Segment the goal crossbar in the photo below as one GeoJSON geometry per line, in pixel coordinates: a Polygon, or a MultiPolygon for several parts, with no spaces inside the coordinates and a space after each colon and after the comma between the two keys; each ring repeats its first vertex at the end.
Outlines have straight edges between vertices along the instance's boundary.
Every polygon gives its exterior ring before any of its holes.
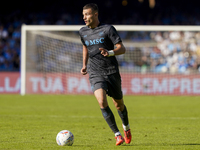
{"type": "MultiPolygon", "coordinates": [[[[182,26],[174,25],[176,26],[164,25],[165,26],[159,25],[112,25],[119,31],[200,31],[200,26],[182,26]]],[[[37,30],[50,31],[48,30],[55,31],[78,31],[84,25],[22,25],[22,30],[37,30]]]]}

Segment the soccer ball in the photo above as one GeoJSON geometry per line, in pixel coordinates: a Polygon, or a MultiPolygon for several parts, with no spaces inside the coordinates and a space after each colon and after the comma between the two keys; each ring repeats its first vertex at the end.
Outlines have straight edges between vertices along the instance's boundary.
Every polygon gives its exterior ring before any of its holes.
{"type": "Polygon", "coordinates": [[[63,130],[59,132],[56,137],[56,141],[58,145],[63,146],[71,146],[73,144],[74,140],[74,135],[68,130],[63,130]]]}

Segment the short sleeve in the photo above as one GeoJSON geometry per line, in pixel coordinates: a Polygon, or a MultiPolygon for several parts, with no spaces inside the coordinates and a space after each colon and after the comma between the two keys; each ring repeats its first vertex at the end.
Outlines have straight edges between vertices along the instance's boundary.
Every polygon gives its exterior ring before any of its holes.
{"type": "Polygon", "coordinates": [[[116,30],[112,25],[109,30],[109,34],[108,35],[111,40],[112,41],[114,45],[120,42],[122,42],[122,41],[117,31],[116,30]]]}
{"type": "Polygon", "coordinates": [[[86,46],[85,43],[85,42],[81,34],[81,30],[80,29],[79,34],[82,44],[86,46]]]}

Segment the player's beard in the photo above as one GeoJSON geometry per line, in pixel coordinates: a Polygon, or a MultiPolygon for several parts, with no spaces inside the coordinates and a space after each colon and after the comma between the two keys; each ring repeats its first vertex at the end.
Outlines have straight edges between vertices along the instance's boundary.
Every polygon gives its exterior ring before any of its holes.
{"type": "Polygon", "coordinates": [[[90,27],[93,27],[95,24],[95,19],[93,18],[89,18],[91,19],[86,20],[86,25],[90,27]]]}
{"type": "Polygon", "coordinates": [[[90,20],[89,19],[86,23],[87,26],[91,26],[92,25],[92,21],[90,20]]]}

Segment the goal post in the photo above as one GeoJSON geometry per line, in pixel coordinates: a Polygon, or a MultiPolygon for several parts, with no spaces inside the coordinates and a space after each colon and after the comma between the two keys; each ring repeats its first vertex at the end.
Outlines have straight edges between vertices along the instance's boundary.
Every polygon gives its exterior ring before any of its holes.
{"type": "MultiPolygon", "coordinates": [[[[120,35],[127,50],[124,55],[116,56],[119,62],[119,66],[123,82],[122,83],[124,94],[133,95],[149,94],[158,95],[200,95],[200,68],[198,69],[200,55],[199,51],[200,39],[199,41],[200,27],[198,26],[159,26],[121,25],[114,25],[120,35]],[[192,61],[187,63],[184,61],[192,61]],[[178,64],[180,63],[185,63],[187,64],[178,64]]],[[[21,32],[21,71],[20,76],[21,80],[20,95],[29,94],[91,94],[91,90],[88,81],[88,76],[83,76],[79,73],[82,66],[82,45],[79,37],[78,32],[82,25],[42,25],[22,25],[21,32]]]]}

